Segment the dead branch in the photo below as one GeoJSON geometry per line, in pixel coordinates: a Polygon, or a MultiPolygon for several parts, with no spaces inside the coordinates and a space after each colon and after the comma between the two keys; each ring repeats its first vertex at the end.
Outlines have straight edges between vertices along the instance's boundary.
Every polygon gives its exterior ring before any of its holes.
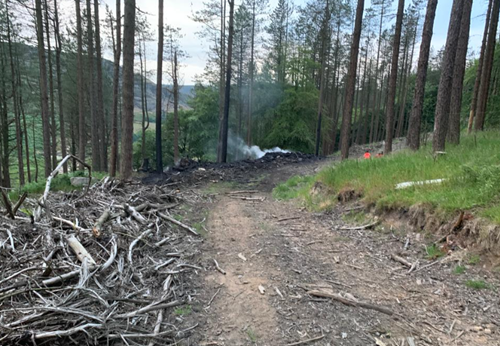
{"type": "Polygon", "coordinates": [[[40,221],[42,207],[46,209],[46,213],[50,215],[50,209],[47,204],[47,200],[53,178],[55,178],[58,174],[63,165],[71,158],[77,161],[87,168],[89,172],[89,180],[88,184],[84,193],[80,198],[82,198],[88,193],[92,179],[91,172],[92,174],[92,170],[90,166],[75,156],[71,155],[67,155],[50,174],[46,181],[46,184],[44,192],[42,196],[38,202],[39,206],[34,213],[35,221],[40,221]]]}
{"type": "Polygon", "coordinates": [[[324,335],[321,335],[321,336],[301,341],[288,344],[287,346],[295,346],[307,344],[313,342],[318,341],[324,338],[324,335]]]}
{"type": "Polygon", "coordinates": [[[149,229],[144,232],[136,239],[130,244],[128,254],[128,260],[131,265],[133,261],[132,257],[133,249],[137,243],[147,236],[153,232],[153,229],[149,229]]]}
{"type": "Polygon", "coordinates": [[[89,253],[76,237],[74,235],[70,235],[66,240],[68,244],[69,245],[76,255],[79,261],[83,263],[86,259],[87,261],[90,266],[94,266],[96,263],[92,257],[89,253]]]}
{"type": "Polygon", "coordinates": [[[157,215],[163,219],[170,222],[175,224],[186,230],[195,235],[199,236],[199,233],[193,228],[184,224],[181,222],[173,218],[168,215],[158,212],[157,215]]]}
{"type": "Polygon", "coordinates": [[[226,275],[226,271],[225,271],[219,266],[218,262],[214,259],[213,260],[214,262],[217,270],[224,275],[226,275]]]}
{"type": "Polygon", "coordinates": [[[350,299],[337,294],[332,293],[320,290],[312,290],[307,292],[309,295],[318,297],[329,298],[340,302],[346,305],[357,307],[360,307],[373,310],[389,315],[393,315],[393,312],[389,309],[385,307],[379,306],[350,299]]]}
{"type": "Polygon", "coordinates": [[[11,217],[9,218],[15,219],[15,215],[13,212],[12,206],[7,195],[3,190],[4,189],[0,189],[1,194],[3,199],[4,206],[5,206],[7,214],[11,217]]]}
{"type": "Polygon", "coordinates": [[[345,227],[339,229],[341,230],[346,230],[350,231],[363,230],[371,228],[379,224],[379,222],[378,220],[372,223],[360,226],[354,227],[345,227]]]}
{"type": "Polygon", "coordinates": [[[399,256],[395,254],[391,254],[391,259],[404,265],[408,267],[409,268],[411,268],[413,264],[402,257],[399,256]]]}

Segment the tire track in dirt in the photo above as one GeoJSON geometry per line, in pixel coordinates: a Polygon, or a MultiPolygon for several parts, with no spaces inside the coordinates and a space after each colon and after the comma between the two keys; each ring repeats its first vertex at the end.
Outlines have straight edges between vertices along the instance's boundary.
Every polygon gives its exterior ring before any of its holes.
{"type": "Polygon", "coordinates": [[[255,239],[263,231],[248,212],[246,206],[248,202],[223,196],[212,211],[207,224],[209,232],[207,240],[207,245],[221,268],[227,272],[225,276],[215,270],[205,277],[205,284],[219,292],[214,298],[210,308],[206,309],[209,315],[207,323],[206,346],[215,341],[214,345],[277,345],[276,336],[277,331],[276,314],[273,307],[269,303],[266,295],[259,292],[259,286],[268,287],[269,276],[273,270],[259,257],[254,254],[259,251],[255,239]],[[237,255],[245,257],[246,261],[237,255]]]}

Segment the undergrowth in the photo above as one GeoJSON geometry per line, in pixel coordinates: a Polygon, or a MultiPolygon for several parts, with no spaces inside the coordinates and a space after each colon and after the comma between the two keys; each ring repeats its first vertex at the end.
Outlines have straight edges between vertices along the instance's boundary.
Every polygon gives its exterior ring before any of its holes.
{"type": "MultiPolygon", "coordinates": [[[[58,174],[52,181],[50,191],[62,191],[67,192],[81,189],[81,187],[76,187],[71,184],[71,177],[87,177],[89,173],[82,171],[78,171],[65,174],[58,174]]],[[[30,195],[36,195],[41,194],[44,192],[46,184],[46,179],[41,179],[36,182],[28,183],[21,187],[17,188],[13,190],[9,193],[9,198],[12,200],[17,200],[25,191],[30,195]]],[[[92,177],[96,179],[103,179],[106,175],[105,173],[93,172],[92,177]]]]}
{"type": "Polygon", "coordinates": [[[415,152],[406,150],[380,158],[353,160],[347,160],[324,169],[314,177],[294,177],[274,190],[275,197],[284,199],[301,198],[311,203],[320,205],[318,201],[307,199],[308,192],[316,182],[323,184],[328,190],[336,192],[323,197],[335,201],[339,191],[352,190],[361,194],[364,202],[375,206],[379,209],[408,207],[417,204],[428,206],[443,215],[447,215],[459,210],[472,210],[492,221],[500,224],[500,137],[497,132],[493,131],[463,137],[459,146],[448,144],[445,155],[433,156],[431,146],[426,146],[415,152]],[[446,179],[443,184],[429,184],[396,190],[396,183],[431,180],[446,179]]]}

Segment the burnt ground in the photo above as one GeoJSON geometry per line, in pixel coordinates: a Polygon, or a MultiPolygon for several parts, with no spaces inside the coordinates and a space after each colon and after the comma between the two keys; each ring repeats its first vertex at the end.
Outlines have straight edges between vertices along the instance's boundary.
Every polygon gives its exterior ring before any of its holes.
{"type": "Polygon", "coordinates": [[[344,228],[371,222],[371,217],[354,204],[336,206],[331,212],[315,214],[307,211],[295,202],[280,202],[272,198],[271,191],[274,186],[294,175],[312,174],[324,165],[331,163],[331,159],[318,161],[309,159],[295,162],[269,162],[261,168],[241,168],[199,167],[178,175],[176,179],[166,178],[183,190],[188,184],[201,198],[187,213],[200,222],[205,238],[196,264],[204,269],[193,283],[191,308],[177,317],[181,327],[199,324],[192,334],[182,342],[187,345],[325,345],[500,345],[499,326],[499,298],[500,276],[498,271],[485,271],[466,250],[458,249],[444,258],[432,259],[427,256],[424,244],[429,244],[428,234],[408,233],[405,229],[385,223],[371,230],[348,230],[344,228]],[[342,304],[338,301],[310,294],[313,289],[391,310],[392,316],[369,308],[342,304]],[[391,259],[396,252],[410,262],[420,264],[410,273],[404,265],[391,259]],[[473,289],[465,284],[482,281],[487,285],[482,289],[473,289]],[[465,273],[455,274],[458,263],[462,265],[465,273]],[[214,259],[226,275],[217,270],[214,259]]]}

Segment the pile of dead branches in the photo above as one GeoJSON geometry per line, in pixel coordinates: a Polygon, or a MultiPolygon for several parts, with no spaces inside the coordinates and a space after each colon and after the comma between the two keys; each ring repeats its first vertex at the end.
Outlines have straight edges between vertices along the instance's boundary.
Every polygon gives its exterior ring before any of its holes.
{"type": "Polygon", "coordinates": [[[194,326],[176,327],[172,311],[176,307],[187,303],[191,299],[188,282],[190,276],[201,268],[186,262],[196,253],[197,245],[201,240],[196,231],[173,216],[172,210],[185,202],[180,195],[160,186],[152,187],[124,183],[107,178],[85,190],[68,193],[57,192],[44,194],[39,200],[26,199],[22,208],[16,208],[14,216],[0,211],[0,344],[68,345],[72,343],[80,345],[115,344],[168,344],[185,337],[194,326]]]}

